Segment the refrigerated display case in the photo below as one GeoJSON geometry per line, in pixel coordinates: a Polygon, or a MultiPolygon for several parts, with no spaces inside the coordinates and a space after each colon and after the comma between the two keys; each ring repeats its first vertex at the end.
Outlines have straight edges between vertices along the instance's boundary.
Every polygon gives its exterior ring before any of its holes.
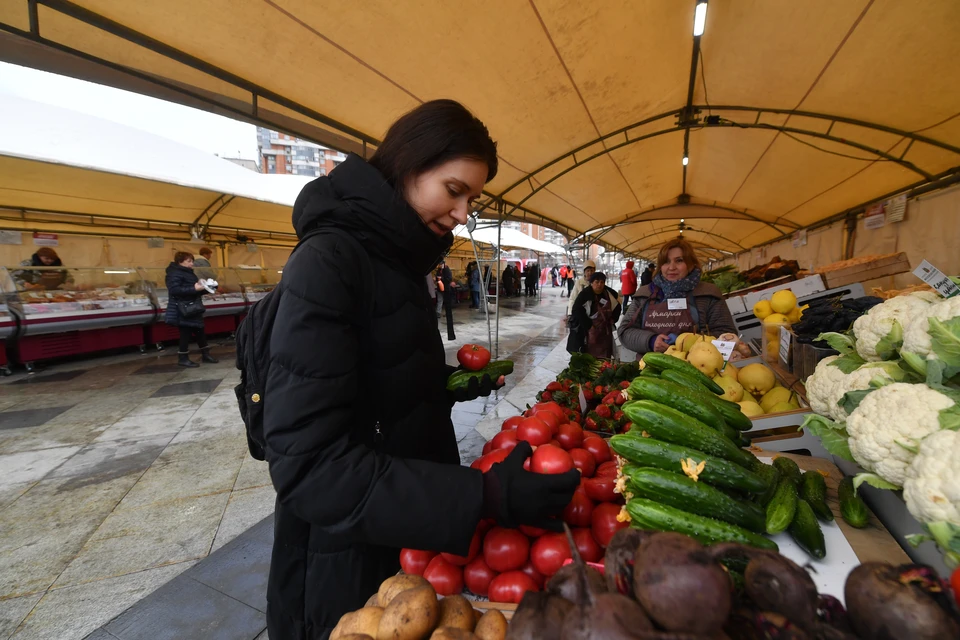
{"type": "MultiPolygon", "coordinates": [[[[245,312],[247,303],[238,273],[232,268],[203,267],[203,276],[213,277],[219,283],[214,293],[208,293],[203,296],[203,303],[206,309],[204,316],[205,330],[207,334],[229,333],[235,330],[237,325],[237,317],[245,312]]],[[[168,294],[165,284],[165,268],[137,268],[141,275],[157,306],[157,321],[147,327],[145,331],[147,343],[156,344],[159,349],[164,341],[175,340],[179,338],[179,328],[164,323],[164,317],[168,301],[168,294]]]]}
{"type": "Polygon", "coordinates": [[[279,284],[282,276],[282,268],[267,268],[239,266],[236,271],[240,279],[241,284],[247,300],[251,304],[263,298],[279,284]]]}
{"type": "Polygon", "coordinates": [[[9,376],[11,372],[6,348],[9,340],[15,337],[19,329],[19,317],[15,312],[19,306],[19,302],[16,296],[16,289],[13,280],[6,268],[0,267],[0,374],[9,376]]]}
{"type": "Polygon", "coordinates": [[[95,267],[89,268],[16,266],[6,268],[13,282],[14,313],[19,317],[16,347],[17,359],[31,369],[33,361],[131,346],[143,346],[143,326],[155,320],[156,308],[142,278],[134,268],[95,267]]]}

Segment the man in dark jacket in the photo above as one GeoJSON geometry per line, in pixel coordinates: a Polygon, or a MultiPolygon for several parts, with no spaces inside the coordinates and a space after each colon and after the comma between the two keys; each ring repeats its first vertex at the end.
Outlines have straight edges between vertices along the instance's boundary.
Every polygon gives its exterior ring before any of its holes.
{"type": "Polygon", "coordinates": [[[445,260],[441,260],[439,267],[441,280],[443,287],[443,304],[445,308],[447,326],[448,340],[452,341],[456,340],[454,328],[453,312],[452,309],[457,300],[457,294],[451,269],[446,265],[445,260]]]}

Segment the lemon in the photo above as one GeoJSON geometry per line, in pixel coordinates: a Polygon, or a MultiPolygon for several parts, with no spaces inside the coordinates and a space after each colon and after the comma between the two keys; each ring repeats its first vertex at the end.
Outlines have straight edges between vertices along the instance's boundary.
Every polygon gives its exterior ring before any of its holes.
{"type": "Polygon", "coordinates": [[[786,316],[791,324],[798,323],[801,319],[802,313],[801,309],[795,307],[786,314],[786,316]]]}
{"type": "Polygon", "coordinates": [[[763,319],[763,325],[788,324],[790,321],[787,316],[780,313],[772,313],[768,315],[763,319]]]}
{"type": "Polygon", "coordinates": [[[770,304],[774,312],[782,314],[787,314],[796,307],[797,299],[793,292],[787,288],[776,292],[771,296],[770,304]]]}
{"type": "Polygon", "coordinates": [[[759,319],[762,320],[769,316],[773,311],[770,300],[760,300],[754,305],[753,310],[754,315],[759,319]]]}

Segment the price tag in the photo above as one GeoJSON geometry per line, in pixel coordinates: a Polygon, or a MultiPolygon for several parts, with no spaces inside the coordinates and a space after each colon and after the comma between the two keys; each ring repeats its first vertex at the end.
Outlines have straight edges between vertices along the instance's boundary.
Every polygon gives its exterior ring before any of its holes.
{"type": "Polygon", "coordinates": [[[790,331],[785,327],[780,327],[780,359],[785,365],[789,365],[789,358],[792,335],[790,331]]]}
{"type": "Polygon", "coordinates": [[[920,265],[913,273],[918,277],[936,290],[942,297],[949,298],[960,294],[960,288],[942,272],[926,260],[923,260],[920,265]]]}
{"type": "Polygon", "coordinates": [[[715,340],[711,342],[719,351],[725,363],[728,362],[733,351],[737,343],[734,341],[727,341],[715,340]]]}
{"type": "Polygon", "coordinates": [[[676,298],[674,299],[668,299],[668,310],[687,310],[687,302],[686,298],[676,298]]]}
{"type": "Polygon", "coordinates": [[[585,416],[587,412],[587,401],[584,394],[582,389],[582,385],[581,385],[578,392],[581,415],[585,416]]]}

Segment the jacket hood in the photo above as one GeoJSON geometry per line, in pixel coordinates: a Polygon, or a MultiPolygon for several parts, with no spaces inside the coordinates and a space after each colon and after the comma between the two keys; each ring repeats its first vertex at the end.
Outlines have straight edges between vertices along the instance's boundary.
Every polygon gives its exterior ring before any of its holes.
{"type": "Polygon", "coordinates": [[[298,195],[293,212],[293,224],[297,234],[301,238],[312,229],[322,227],[337,227],[349,233],[370,252],[421,277],[434,269],[452,245],[453,233],[438,237],[422,221],[419,216],[391,187],[377,169],[355,154],[351,155],[327,176],[321,177],[307,184],[298,195]]]}
{"type": "Polygon", "coordinates": [[[634,261],[631,260],[626,262],[626,269],[630,269],[632,270],[634,266],[634,261]]]}

